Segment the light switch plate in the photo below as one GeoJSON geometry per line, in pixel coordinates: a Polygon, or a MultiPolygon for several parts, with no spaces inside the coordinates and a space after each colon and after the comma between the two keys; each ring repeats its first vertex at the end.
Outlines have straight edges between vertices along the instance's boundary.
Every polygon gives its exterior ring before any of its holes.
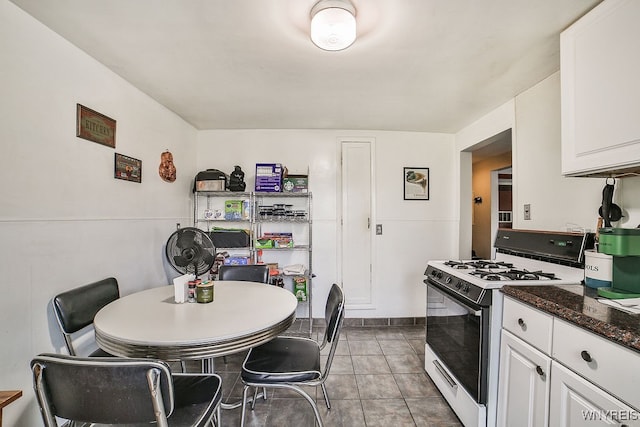
{"type": "Polygon", "coordinates": [[[376,235],[381,235],[383,234],[382,229],[382,224],[376,224],[376,235]]]}
{"type": "Polygon", "coordinates": [[[531,208],[530,204],[525,204],[524,207],[524,220],[531,220],[531,208]]]}

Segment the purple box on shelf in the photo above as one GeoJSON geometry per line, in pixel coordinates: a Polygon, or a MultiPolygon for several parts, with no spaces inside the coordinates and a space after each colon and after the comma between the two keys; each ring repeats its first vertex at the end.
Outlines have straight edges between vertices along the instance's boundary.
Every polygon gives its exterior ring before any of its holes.
{"type": "Polygon", "coordinates": [[[256,163],[255,191],[260,192],[282,192],[282,175],[283,169],[281,164],[277,163],[256,163]]]}

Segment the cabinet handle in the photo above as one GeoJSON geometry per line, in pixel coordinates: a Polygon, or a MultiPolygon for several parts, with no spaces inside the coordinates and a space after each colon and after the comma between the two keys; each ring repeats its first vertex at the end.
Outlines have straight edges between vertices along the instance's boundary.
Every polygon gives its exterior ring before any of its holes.
{"type": "Polygon", "coordinates": [[[542,366],[536,366],[536,369],[535,367],[536,372],[539,376],[543,376],[544,374],[544,372],[542,368],[540,367],[542,366]]]}
{"type": "Polygon", "coordinates": [[[522,318],[518,318],[517,322],[520,327],[524,328],[526,324],[525,323],[523,319],[522,318]]]}
{"type": "Polygon", "coordinates": [[[580,354],[582,359],[587,362],[591,362],[592,360],[592,358],[590,354],[585,350],[583,350],[580,354]]]}

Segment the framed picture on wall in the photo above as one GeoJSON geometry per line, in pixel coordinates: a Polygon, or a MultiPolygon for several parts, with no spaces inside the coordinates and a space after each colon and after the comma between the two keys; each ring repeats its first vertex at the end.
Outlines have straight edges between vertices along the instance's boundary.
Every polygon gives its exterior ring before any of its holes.
{"type": "Polygon", "coordinates": [[[119,179],[140,183],[141,183],[142,171],[142,162],[140,160],[117,153],[115,153],[114,168],[114,178],[119,179]]]}
{"type": "Polygon", "coordinates": [[[403,167],[403,174],[404,200],[429,200],[429,168],[419,167],[403,167]]]}
{"type": "Polygon", "coordinates": [[[116,143],[115,139],[116,125],[116,121],[98,112],[77,103],[77,113],[76,136],[94,142],[113,148],[115,148],[116,143]]]}

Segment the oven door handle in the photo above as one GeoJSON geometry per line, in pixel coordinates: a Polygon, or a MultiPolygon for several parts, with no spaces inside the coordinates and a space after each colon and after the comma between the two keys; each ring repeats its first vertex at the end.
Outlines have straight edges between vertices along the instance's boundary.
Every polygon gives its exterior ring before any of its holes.
{"type": "Polygon", "coordinates": [[[446,381],[452,389],[456,390],[458,386],[457,384],[451,376],[447,373],[438,360],[433,360],[433,363],[436,369],[446,381]]]}

